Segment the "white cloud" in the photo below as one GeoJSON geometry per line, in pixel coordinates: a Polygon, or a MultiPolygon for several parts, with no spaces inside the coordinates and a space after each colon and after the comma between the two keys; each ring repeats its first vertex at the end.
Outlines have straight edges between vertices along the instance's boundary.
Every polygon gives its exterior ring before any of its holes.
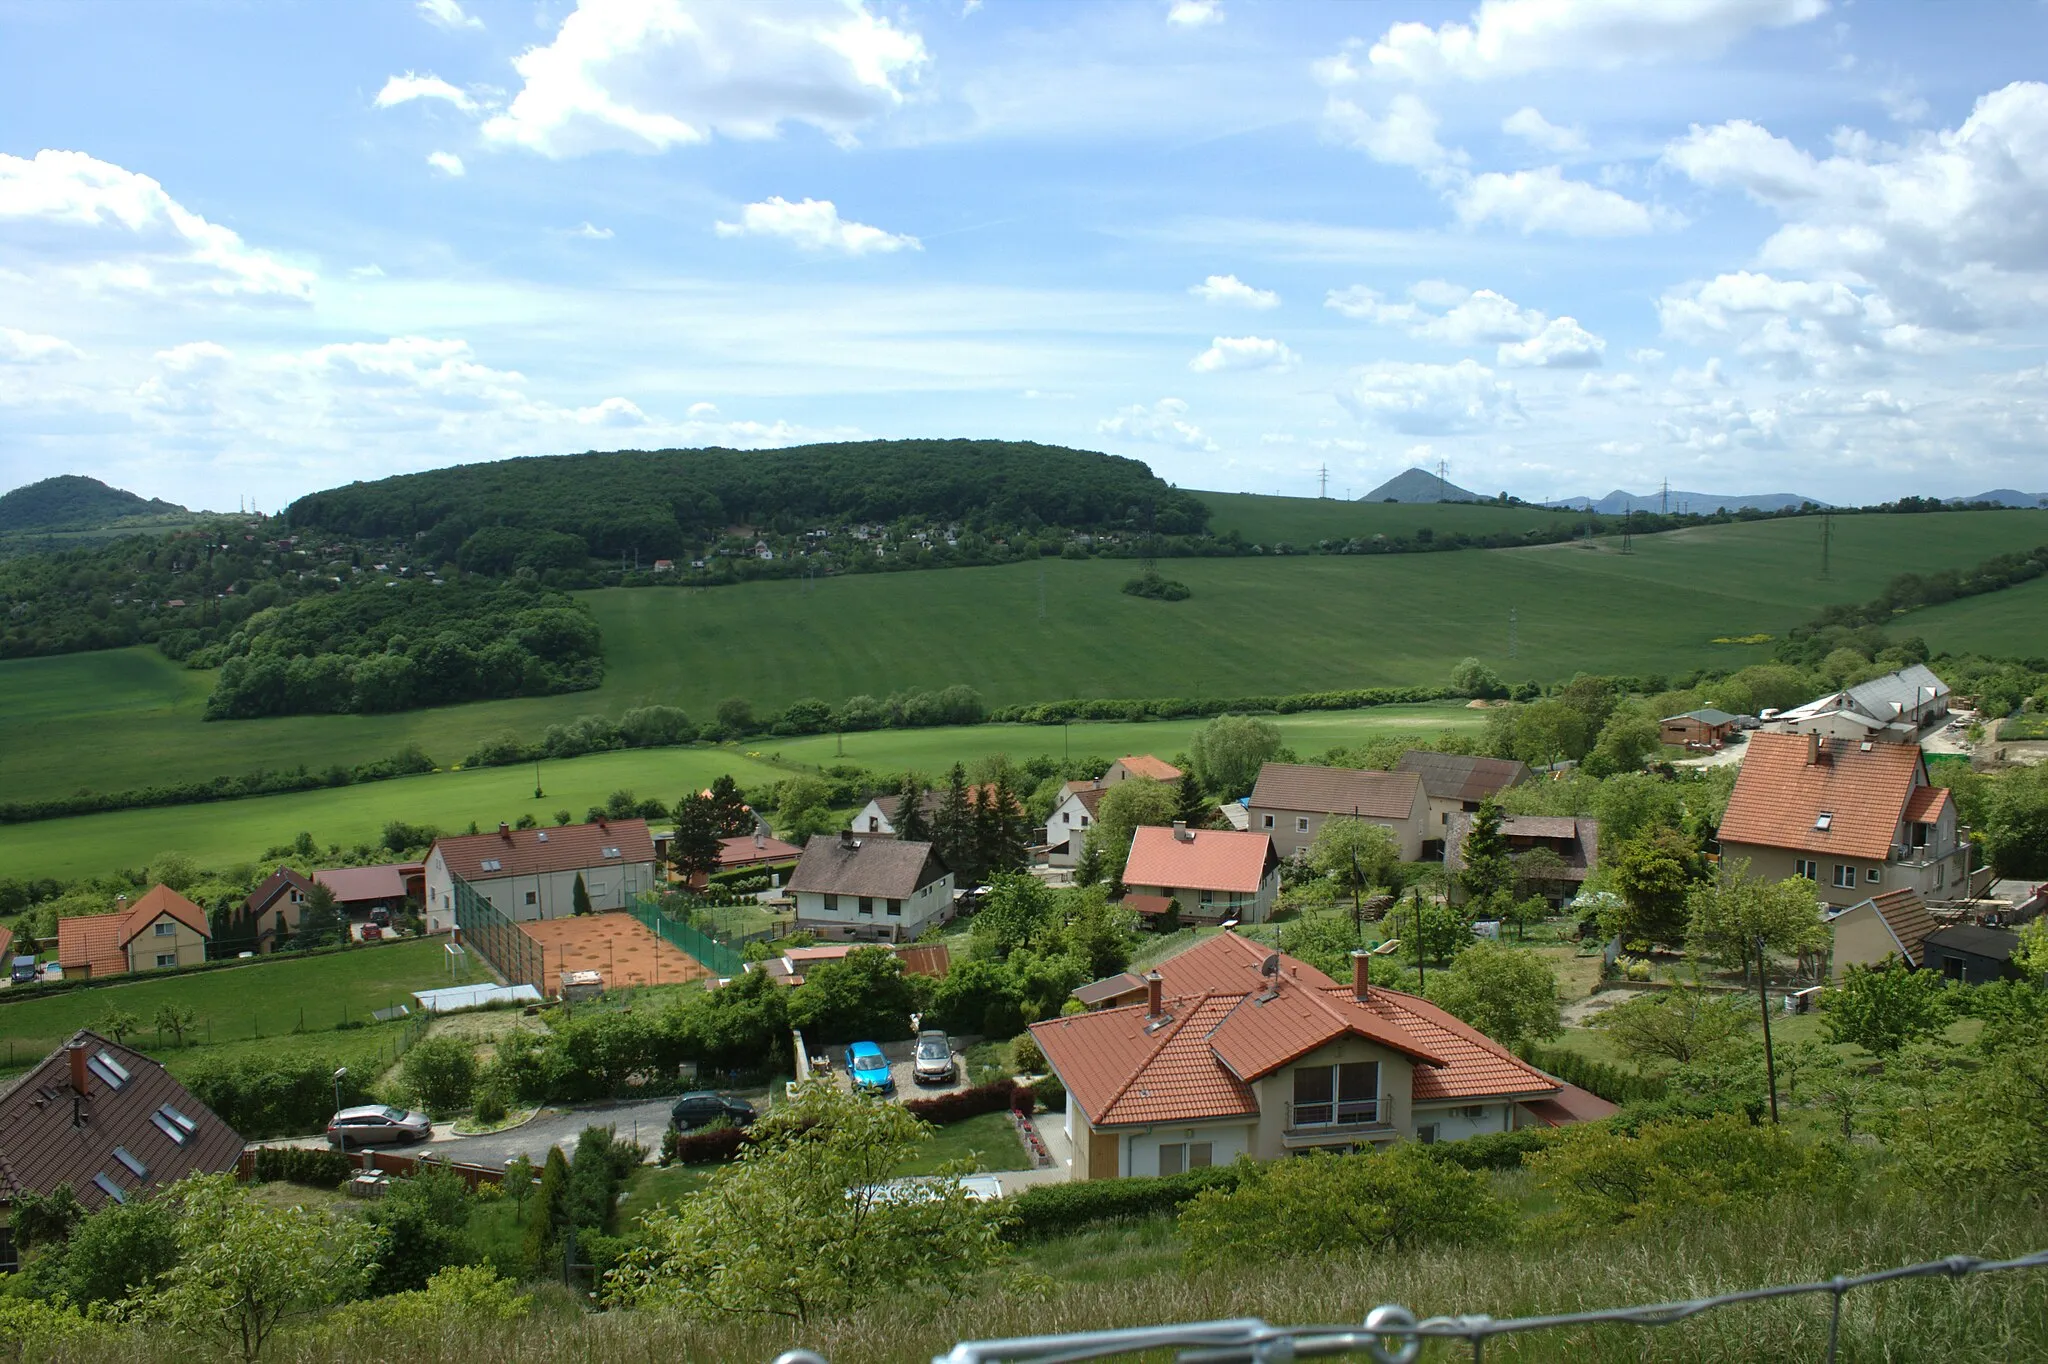
{"type": "MultiPolygon", "coordinates": [[[[1424,338],[1461,346],[1522,340],[1533,336],[1543,328],[1546,319],[1542,312],[1521,307],[1493,290],[1477,290],[1459,300],[1440,316],[1424,318],[1411,328],[1411,333],[1424,338]]],[[[1433,295],[1441,300],[1445,295],[1439,290],[1433,295]]]]}
{"type": "Polygon", "coordinates": [[[1650,5],[1631,0],[1483,0],[1468,22],[1446,22],[1434,28],[1419,22],[1394,23],[1369,50],[1366,63],[1373,72],[1419,80],[1447,78],[1483,80],[1554,68],[1612,69],[1620,66],[1712,57],[1755,29],[1785,27],[1810,20],[1827,11],[1827,0],[1660,0],[1650,5]]]}
{"type": "Polygon", "coordinates": [[[1356,369],[1335,397],[1359,419],[1409,434],[1436,434],[1480,430],[1519,423],[1525,419],[1513,386],[1496,380],[1493,371],[1467,358],[1453,365],[1398,362],[1381,362],[1356,369]]]}
{"type": "Polygon", "coordinates": [[[427,163],[435,169],[451,177],[461,178],[465,173],[465,167],[459,156],[449,152],[437,151],[426,156],[427,163]]]}
{"type": "Polygon", "coordinates": [[[416,8],[427,21],[447,30],[472,29],[482,30],[485,26],[480,19],[465,12],[458,0],[417,0],[416,8]]]}
{"type": "Polygon", "coordinates": [[[637,405],[622,397],[609,397],[595,406],[577,409],[574,415],[579,424],[609,427],[636,427],[648,424],[648,417],[637,405]]]}
{"type": "Polygon", "coordinates": [[[1299,359],[1285,344],[1275,339],[1248,336],[1239,338],[1216,337],[1209,348],[1194,358],[1188,368],[1201,373],[1227,371],[1271,369],[1284,371],[1293,367],[1299,359]]]}
{"type": "Polygon", "coordinates": [[[50,269],[88,288],[163,296],[184,295],[305,301],[311,297],[315,276],[248,245],[234,232],[182,207],[156,180],[79,152],[43,150],[31,160],[0,153],[0,245],[18,229],[24,233],[20,257],[44,256],[50,269]]]}
{"type": "Polygon", "coordinates": [[[434,100],[446,102],[462,112],[476,112],[479,106],[470,94],[431,73],[423,75],[408,71],[405,75],[389,77],[373,102],[376,108],[388,108],[418,100],[434,100]]]}
{"type": "Polygon", "coordinates": [[[1629,374],[1606,374],[1589,372],[1582,377],[1578,386],[1578,393],[1588,396],[1609,396],[1617,394],[1639,392],[1643,384],[1637,376],[1629,374]]]}
{"type": "Polygon", "coordinates": [[[1482,173],[1462,185],[1454,197],[1454,207],[1459,219],[1469,226],[1496,220],[1527,235],[1544,230],[1582,237],[1637,235],[1653,231],[1657,221],[1650,208],[1611,190],[1564,177],[1558,166],[1529,171],[1482,173]]]}
{"type": "Polygon", "coordinates": [[[746,235],[780,237],[807,251],[835,250],[850,255],[893,252],[904,249],[921,250],[921,244],[915,236],[891,233],[875,227],[841,218],[833,202],[807,199],[794,204],[778,196],[744,207],[739,223],[720,221],[714,225],[718,235],[728,237],[746,235]]]}
{"type": "Polygon", "coordinates": [[[1440,122],[1432,110],[1412,94],[1400,93],[1392,97],[1383,116],[1374,116],[1352,100],[1332,96],[1325,110],[1325,125],[1340,142],[1363,151],[1377,161],[1427,171],[1452,165],[1464,159],[1462,153],[1453,153],[1440,144],[1435,135],[1440,122]]]}
{"type": "Polygon", "coordinates": [[[528,49],[513,64],[525,82],[508,107],[483,125],[487,139],[558,158],[612,148],[648,152],[708,141],[714,134],[743,140],[773,138],[785,122],[809,124],[844,145],[859,127],[898,108],[929,58],[920,35],[867,9],[865,0],[783,0],[773,5],[726,5],[697,0],[582,0],[548,45],[528,49]]]}
{"type": "Polygon", "coordinates": [[[1218,447],[1188,418],[1189,406],[1179,398],[1166,397],[1149,407],[1139,404],[1119,409],[1115,415],[1097,423],[1097,433],[1117,436],[1137,441],[1199,451],[1213,451],[1218,447]]]}
{"type": "Polygon", "coordinates": [[[1585,151],[1588,145],[1583,128],[1553,125],[1534,106],[1525,106],[1503,120],[1501,127],[1504,132],[1522,139],[1541,150],[1556,154],[1565,154],[1585,151]]]}
{"type": "Polygon", "coordinates": [[[1635,363],[1648,365],[1660,362],[1665,358],[1665,352],[1656,348],[1644,347],[1631,350],[1628,357],[1635,363]]]}
{"type": "Polygon", "coordinates": [[[83,352],[69,342],[54,336],[32,333],[8,327],[0,327],[0,363],[26,365],[55,363],[63,361],[84,358],[83,352]]]}
{"type": "Polygon", "coordinates": [[[596,226],[586,221],[579,226],[568,231],[568,235],[590,240],[611,240],[615,235],[613,229],[596,226]]]}
{"type": "Polygon", "coordinates": [[[1276,292],[1254,288],[1231,275],[1209,275],[1201,285],[1190,287],[1189,293],[1213,304],[1229,304],[1264,310],[1279,306],[1281,300],[1276,292]]]}
{"type": "Polygon", "coordinates": [[[1497,351],[1497,362],[1504,367],[1592,368],[1602,364],[1606,341],[1585,330],[1571,317],[1559,317],[1546,324],[1541,331],[1524,341],[1502,344],[1497,351]]]}
{"type": "Polygon", "coordinates": [[[1833,280],[1785,280],[1764,273],[1741,271],[1673,288],[1658,299],[1659,315],[1665,335],[1701,347],[1733,347],[1736,353],[1757,359],[1780,376],[1861,372],[1878,367],[1886,354],[1919,354],[1954,339],[1902,321],[1883,293],[1833,280]]]}
{"type": "Polygon", "coordinates": [[[686,415],[693,420],[699,420],[709,418],[717,415],[719,410],[716,405],[707,401],[700,401],[690,405],[686,415]]]}
{"type": "Polygon", "coordinates": [[[1197,27],[1221,23],[1225,17],[1222,0],[1172,0],[1167,16],[1169,22],[1182,26],[1197,27]]]}
{"type": "Polygon", "coordinates": [[[1424,315],[1414,303],[1389,304],[1379,292],[1362,285],[1328,291],[1324,306],[1348,318],[1384,323],[1406,323],[1421,320],[1424,315]]]}

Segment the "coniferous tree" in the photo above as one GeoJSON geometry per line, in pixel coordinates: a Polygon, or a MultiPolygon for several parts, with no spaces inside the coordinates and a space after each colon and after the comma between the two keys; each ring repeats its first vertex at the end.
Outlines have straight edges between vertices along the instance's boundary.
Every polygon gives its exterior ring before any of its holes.
{"type": "Polygon", "coordinates": [[[575,878],[572,890],[572,908],[575,915],[586,915],[592,913],[592,904],[589,892],[583,876],[579,871],[575,878]]]}
{"type": "Polygon", "coordinates": [[[326,885],[316,882],[306,896],[301,909],[300,923],[296,938],[300,946],[308,948],[322,946],[345,938],[348,933],[347,923],[338,907],[334,894],[326,885]]]}
{"type": "Polygon", "coordinates": [[[752,834],[758,821],[754,811],[748,806],[734,780],[728,773],[714,780],[708,791],[716,837],[742,837],[752,834]]]}
{"type": "Polygon", "coordinates": [[[1515,870],[1505,837],[1501,833],[1503,813],[1497,802],[1489,798],[1481,803],[1462,845],[1459,879],[1469,901],[1476,906],[1489,906],[1497,899],[1504,900],[1513,890],[1515,870]]]}
{"type": "Polygon", "coordinates": [[[907,841],[933,841],[934,830],[924,808],[925,795],[928,789],[922,777],[914,772],[906,772],[899,793],[899,808],[896,822],[898,838],[907,841]]]}
{"type": "Polygon", "coordinates": [[[948,774],[948,787],[939,807],[934,824],[933,839],[940,858],[961,882],[973,884],[981,879],[974,863],[975,844],[974,809],[968,794],[964,767],[956,763],[948,774]]]}
{"type": "Polygon", "coordinates": [[[1199,781],[1191,770],[1183,773],[1176,787],[1176,802],[1175,819],[1184,822],[1191,829],[1206,826],[1215,808],[1209,800],[1199,781]]]}
{"type": "Polygon", "coordinates": [[[987,805],[982,860],[989,873],[1001,871],[1021,871],[1026,864],[1028,841],[1025,831],[1025,815],[1005,772],[992,783],[979,789],[983,804],[987,805]]]}
{"type": "Polygon", "coordinates": [[[688,795],[678,801],[675,808],[675,835],[670,847],[670,863],[688,881],[701,874],[707,875],[716,868],[721,848],[713,799],[701,795],[688,795]]]}
{"type": "Polygon", "coordinates": [[[1085,888],[1099,883],[1103,878],[1105,868],[1102,851],[1094,839],[1084,841],[1083,849],[1074,869],[1074,880],[1077,885],[1085,888]]]}

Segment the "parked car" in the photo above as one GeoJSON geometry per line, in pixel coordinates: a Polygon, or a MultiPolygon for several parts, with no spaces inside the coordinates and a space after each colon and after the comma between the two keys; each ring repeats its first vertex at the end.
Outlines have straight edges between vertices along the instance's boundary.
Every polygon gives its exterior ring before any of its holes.
{"type": "Polygon", "coordinates": [[[391,917],[388,908],[381,906],[376,906],[369,911],[368,920],[370,924],[383,928],[390,926],[391,917]]]}
{"type": "Polygon", "coordinates": [[[938,1030],[925,1030],[919,1034],[916,1045],[913,1072],[914,1082],[921,1084],[948,1084],[955,1078],[955,1062],[949,1038],[945,1032],[938,1030]]]}
{"type": "Polygon", "coordinates": [[[409,1144],[427,1141],[431,1133],[431,1120],[425,1113],[400,1109],[384,1105],[364,1105],[341,1110],[327,1124],[326,1133],[329,1144],[345,1151],[353,1146],[409,1144]]]}
{"type": "Polygon", "coordinates": [[[384,934],[384,929],[374,921],[363,925],[360,936],[362,941],[372,941],[381,940],[384,934]]]}
{"type": "Polygon", "coordinates": [[[11,960],[10,981],[15,984],[32,984],[37,978],[37,957],[33,955],[18,955],[11,960]]]}
{"type": "Polygon", "coordinates": [[[735,1126],[744,1127],[751,1125],[757,1115],[751,1103],[710,1091],[693,1091],[682,1095],[671,1110],[671,1125],[677,1130],[686,1132],[702,1128],[722,1119],[735,1126]]]}
{"type": "Polygon", "coordinates": [[[846,1068],[854,1093],[894,1094],[895,1084],[889,1063],[878,1045],[868,1040],[850,1044],[845,1055],[846,1068]]]}

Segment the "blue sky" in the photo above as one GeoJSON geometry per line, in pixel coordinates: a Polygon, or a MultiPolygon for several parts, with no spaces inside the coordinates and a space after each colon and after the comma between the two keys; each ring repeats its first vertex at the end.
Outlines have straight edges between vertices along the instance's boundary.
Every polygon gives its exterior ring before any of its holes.
{"type": "Polygon", "coordinates": [[[293,4],[0,3],[0,488],[72,471],[192,505],[276,507],[315,487],[469,460],[598,449],[954,435],[1042,440],[1136,456],[1182,486],[1267,492],[1357,494],[1408,465],[1447,459],[1454,482],[1536,498],[1657,486],[1805,493],[1845,502],[2047,485],[2048,6],[1846,4],[1824,0],[1488,0],[1481,4],[1296,5],[1245,0],[1136,0],[1115,4],[444,0],[293,4]]]}

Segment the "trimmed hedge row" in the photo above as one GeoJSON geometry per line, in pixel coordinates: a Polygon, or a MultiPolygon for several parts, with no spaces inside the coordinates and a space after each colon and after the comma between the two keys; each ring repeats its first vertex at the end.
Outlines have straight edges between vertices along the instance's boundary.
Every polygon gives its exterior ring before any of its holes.
{"type": "Polygon", "coordinates": [[[687,1133],[670,1130],[664,1135],[659,1151],[662,1164],[698,1164],[730,1161],[736,1159],[746,1139],[746,1131],[738,1127],[723,1127],[687,1133]]]}
{"type": "Polygon", "coordinates": [[[1663,1099],[1666,1091],[1664,1081],[1658,1077],[1637,1075],[1616,1066],[1588,1058],[1567,1049],[1528,1044],[1519,1051],[1522,1059],[1562,1080],[1616,1104],[1625,1104],[1663,1099]]]}
{"type": "Polygon", "coordinates": [[[1033,1102],[1030,1090],[1006,1079],[932,1097],[906,1100],[901,1106],[911,1114],[935,1125],[948,1125],[987,1113],[998,1112],[1017,1107],[1025,1107],[1033,1102]]]}
{"type": "Polygon", "coordinates": [[[254,1180],[260,1182],[283,1181],[312,1187],[333,1189],[352,1178],[355,1166],[347,1154],[333,1150],[301,1148],[262,1148],[255,1152],[252,1173],[254,1180]]]}
{"type": "Polygon", "coordinates": [[[1186,697],[1062,700],[998,708],[987,714],[989,723],[1057,724],[1069,721],[1138,721],[1242,713],[1290,713],[1319,710],[1346,710],[1447,699],[1461,694],[1445,686],[1388,687],[1227,698],[1192,698],[1186,697]]]}
{"type": "Polygon", "coordinates": [[[1435,1158],[1475,1171],[1501,1171],[1519,1169],[1526,1156],[1540,1151],[1557,1140],[1559,1129],[1536,1127],[1497,1133],[1486,1133],[1454,1141],[1438,1142],[1424,1148],[1435,1158]]]}
{"type": "Polygon", "coordinates": [[[223,776],[177,784],[105,793],[86,792],[40,800],[0,802],[0,825],[119,810],[222,801],[253,796],[297,792],[370,782],[434,771],[434,761],[417,745],[410,745],[391,756],[347,768],[337,765],[315,772],[302,765],[291,771],[255,770],[243,776],[223,776]]]}
{"type": "Polygon", "coordinates": [[[1012,1219],[1005,1231],[1006,1240],[1024,1241],[1066,1234],[1103,1222],[1146,1217],[1176,1211],[1203,1191],[1214,1188],[1235,1189],[1240,1178],[1237,1165],[1205,1167],[1165,1177],[1136,1177],[1031,1186],[1008,1201],[1006,1210],[1012,1219]]]}

